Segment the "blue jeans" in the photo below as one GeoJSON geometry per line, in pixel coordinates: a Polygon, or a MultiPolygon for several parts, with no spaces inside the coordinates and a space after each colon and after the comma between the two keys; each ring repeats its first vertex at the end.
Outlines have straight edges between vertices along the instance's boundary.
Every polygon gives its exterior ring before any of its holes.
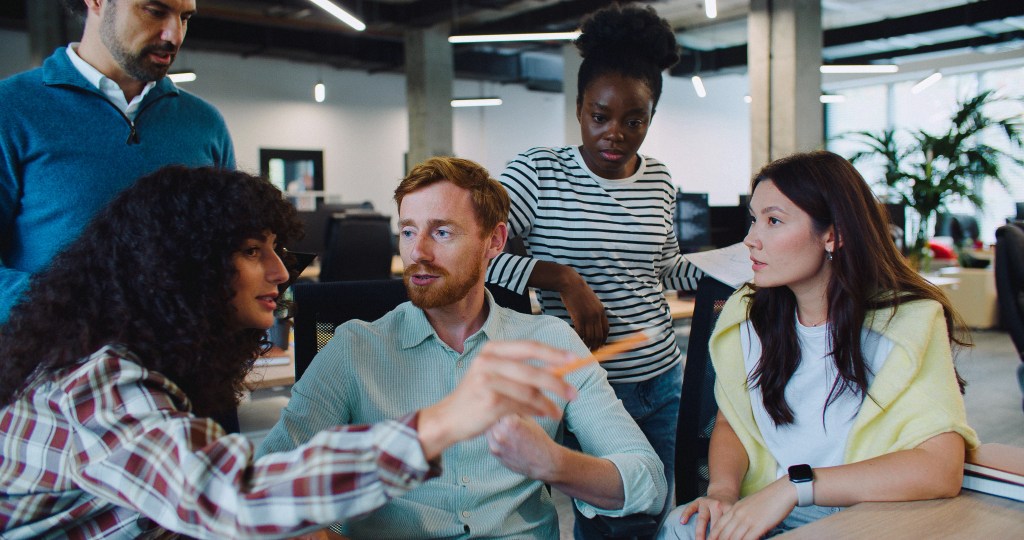
{"type": "MultiPolygon", "coordinates": [[[[841,507],[812,506],[803,507],[795,507],[789,515],[766,534],[765,538],[775,536],[830,515],[840,511],[841,507]]],[[[685,505],[678,507],[669,514],[658,533],[657,540],[692,540],[696,538],[696,516],[691,516],[687,524],[679,524],[680,516],[685,505]]]]}
{"type": "MultiPolygon", "coordinates": [[[[659,522],[672,507],[671,503],[674,490],[674,470],[675,442],[678,419],[682,379],[682,362],[658,376],[638,383],[614,384],[612,386],[627,412],[631,415],[647,438],[664,465],[668,489],[666,500],[661,513],[657,518],[659,522]]],[[[601,534],[594,525],[592,520],[585,518],[574,505],[575,522],[574,535],[577,540],[601,538],[601,534]]],[[[568,430],[562,443],[571,448],[580,449],[579,444],[568,430]]]]}

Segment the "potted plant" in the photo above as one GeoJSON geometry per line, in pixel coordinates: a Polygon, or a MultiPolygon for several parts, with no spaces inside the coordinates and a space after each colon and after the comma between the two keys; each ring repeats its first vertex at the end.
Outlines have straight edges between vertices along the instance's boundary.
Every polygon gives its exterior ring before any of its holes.
{"type": "Polygon", "coordinates": [[[1024,159],[984,143],[980,139],[979,134],[992,131],[1002,133],[1014,148],[1023,149],[1021,114],[1003,118],[990,118],[983,109],[991,103],[1014,99],[997,96],[994,91],[988,90],[959,103],[946,132],[933,134],[923,130],[908,131],[908,144],[901,144],[896,130],[890,129],[879,132],[857,131],[843,136],[865,144],[867,148],[850,156],[851,163],[875,157],[883,159],[885,170],[883,177],[876,183],[884,188],[882,197],[889,202],[900,202],[913,209],[920,216],[913,230],[913,242],[907,251],[911,258],[918,258],[926,253],[931,223],[937,212],[944,209],[949,196],[961,197],[982,208],[981,185],[987,180],[993,180],[1006,187],[1005,181],[1001,176],[1000,157],[1024,168],[1024,159]]]}

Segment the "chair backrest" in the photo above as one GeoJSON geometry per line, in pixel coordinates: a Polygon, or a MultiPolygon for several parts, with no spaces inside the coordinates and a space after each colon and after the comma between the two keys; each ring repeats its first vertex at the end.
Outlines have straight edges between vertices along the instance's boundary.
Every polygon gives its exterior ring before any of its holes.
{"type": "Polygon", "coordinates": [[[735,289],[705,274],[698,284],[686,355],[676,442],[675,477],[676,500],[678,504],[686,503],[706,493],[709,475],[707,461],[709,443],[717,412],[717,406],[714,395],[715,374],[709,352],[709,340],[722,308],[735,289]]]}
{"type": "Polygon", "coordinates": [[[973,215],[963,214],[957,214],[939,213],[936,219],[935,232],[935,236],[948,236],[952,238],[954,245],[958,247],[978,239],[980,235],[980,231],[977,219],[973,215]]]}
{"type": "Polygon", "coordinates": [[[336,214],[331,218],[326,241],[326,249],[321,258],[320,281],[363,280],[388,279],[391,274],[391,263],[394,252],[389,216],[370,213],[347,214],[336,214]]]}
{"type": "Polygon", "coordinates": [[[1006,224],[996,230],[995,278],[1001,325],[1007,330],[1023,362],[1024,360],[1024,228],[1013,224],[1006,224]]]}
{"type": "MultiPolygon", "coordinates": [[[[348,320],[357,319],[367,321],[376,320],[408,299],[403,281],[398,279],[378,280],[298,283],[293,286],[294,316],[294,331],[295,379],[298,380],[316,355],[333,336],[335,328],[348,320]]],[[[505,288],[488,284],[488,288],[499,305],[525,313],[530,313],[530,302],[528,296],[517,294],[505,288]]]]}

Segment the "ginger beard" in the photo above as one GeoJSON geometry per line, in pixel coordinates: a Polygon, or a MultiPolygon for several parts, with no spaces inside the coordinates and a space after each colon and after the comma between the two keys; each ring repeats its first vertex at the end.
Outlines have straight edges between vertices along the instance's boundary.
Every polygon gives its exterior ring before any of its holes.
{"type": "Polygon", "coordinates": [[[439,267],[417,263],[407,266],[403,272],[403,280],[410,299],[414,305],[422,309],[429,309],[451,305],[465,297],[474,286],[480,281],[483,270],[478,256],[475,263],[459,265],[466,270],[453,274],[439,267]],[[440,277],[439,281],[426,285],[415,285],[410,278],[418,274],[427,274],[440,277]]]}

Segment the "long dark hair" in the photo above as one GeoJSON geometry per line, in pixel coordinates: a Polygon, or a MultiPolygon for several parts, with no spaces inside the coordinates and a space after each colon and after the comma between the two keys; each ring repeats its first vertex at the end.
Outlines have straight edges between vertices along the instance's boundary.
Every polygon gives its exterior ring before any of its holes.
{"type": "MultiPolygon", "coordinates": [[[[861,332],[868,311],[885,308],[898,308],[902,303],[923,299],[941,303],[951,346],[968,346],[970,341],[964,325],[943,293],[911,268],[892,240],[885,211],[859,173],[846,159],[826,150],[792,155],[767,164],[752,178],[751,193],[762,181],[770,181],[791,201],[810,216],[816,235],[833,226],[837,240],[831,265],[831,277],[826,289],[831,350],[838,373],[825,407],[847,390],[863,397],[868,395],[868,372],[861,345],[861,332]]],[[[750,377],[751,384],[760,387],[765,408],[776,425],[792,423],[795,415],[785,399],[785,388],[800,362],[800,351],[795,327],[796,298],[788,286],[754,288],[750,295],[749,318],[762,344],[762,355],[750,377]]],[[[963,381],[957,377],[963,392],[963,381]]]]}
{"type": "Polygon", "coordinates": [[[581,34],[574,43],[584,59],[578,71],[577,103],[581,103],[586,90],[597,77],[612,73],[643,81],[651,89],[653,100],[652,115],[662,94],[662,71],[676,64],[680,57],[680,47],[668,22],[659,16],[651,6],[621,6],[614,4],[589,15],[581,22],[581,34]]]}
{"type": "Polygon", "coordinates": [[[261,238],[267,230],[276,234],[279,246],[302,235],[294,209],[268,181],[243,173],[211,168],[191,169],[171,165],[141,179],[117,196],[52,262],[47,269],[31,278],[29,290],[0,329],[0,351],[5,373],[0,380],[0,405],[7,405],[34,382],[51,376],[108,344],[124,344],[144,367],[161,373],[185,390],[197,414],[207,415],[236,405],[245,375],[259,353],[269,345],[264,330],[233,330],[232,281],[236,273],[232,256],[248,238],[261,238]]]}

